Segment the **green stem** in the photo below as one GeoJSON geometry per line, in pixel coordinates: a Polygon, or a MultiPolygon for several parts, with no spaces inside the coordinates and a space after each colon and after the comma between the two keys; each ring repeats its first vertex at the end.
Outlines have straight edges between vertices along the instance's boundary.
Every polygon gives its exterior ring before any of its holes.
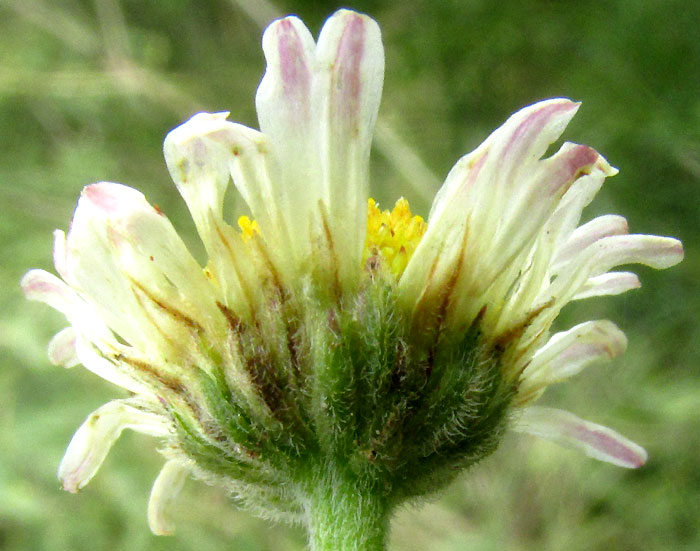
{"type": "Polygon", "coordinates": [[[354,477],[338,476],[340,472],[329,469],[324,475],[316,476],[307,507],[307,518],[311,551],[385,551],[389,521],[388,508],[385,498],[354,477]]]}

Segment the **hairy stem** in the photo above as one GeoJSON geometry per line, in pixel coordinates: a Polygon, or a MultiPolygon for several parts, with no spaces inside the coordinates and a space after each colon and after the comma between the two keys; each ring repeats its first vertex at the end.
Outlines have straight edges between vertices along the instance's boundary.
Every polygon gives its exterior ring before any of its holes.
{"type": "Polygon", "coordinates": [[[387,500],[369,485],[357,478],[335,470],[327,466],[315,474],[309,494],[310,498],[307,504],[307,519],[310,541],[311,551],[385,551],[389,516],[387,500]]]}

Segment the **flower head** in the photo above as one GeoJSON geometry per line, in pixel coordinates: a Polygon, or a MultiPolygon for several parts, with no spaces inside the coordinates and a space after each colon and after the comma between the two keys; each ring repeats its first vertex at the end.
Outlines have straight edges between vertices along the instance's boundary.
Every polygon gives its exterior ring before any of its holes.
{"type": "Polygon", "coordinates": [[[164,214],[136,190],[110,182],[85,187],[68,233],[55,233],[55,266],[60,278],[40,270],[30,271],[21,283],[28,298],[43,301],[65,314],[70,324],[48,345],[51,361],[64,366],[81,365],[130,392],[130,397],[104,404],[76,431],[58,472],[65,490],[76,491],[89,482],[122,430],[128,428],[160,437],[167,461],[153,488],[148,518],[155,533],[171,530],[163,508],[187,474],[224,486],[260,513],[306,520],[313,497],[328,480],[349,480],[389,504],[432,491],[493,450],[508,427],[552,439],[614,464],[635,468],[645,462],[645,450],[616,433],[565,412],[532,405],[549,385],[571,377],[589,364],[619,355],[626,347],[625,335],[610,321],[589,321],[552,336],[549,331],[560,310],[572,300],[621,293],[640,285],[635,274],[610,270],[633,262],[664,269],[682,260],[682,244],[671,238],[630,234],[622,216],[601,216],[579,226],[582,212],[614,169],[592,148],[567,142],[549,158],[542,155],[560,136],[580,105],[564,98],[547,100],[517,111],[473,152],[458,161],[435,198],[426,221],[412,214],[404,198],[384,212],[368,195],[368,157],[383,82],[383,52],[377,24],[366,16],[342,9],[327,21],[316,43],[300,20],[292,16],[271,23],[262,40],[268,66],[256,98],[260,132],[228,121],[226,113],[199,113],[165,137],[165,158],[173,180],[187,204],[209,258],[205,268],[197,263],[164,214]],[[232,181],[251,212],[234,223],[223,217],[224,194],[232,181]]]}

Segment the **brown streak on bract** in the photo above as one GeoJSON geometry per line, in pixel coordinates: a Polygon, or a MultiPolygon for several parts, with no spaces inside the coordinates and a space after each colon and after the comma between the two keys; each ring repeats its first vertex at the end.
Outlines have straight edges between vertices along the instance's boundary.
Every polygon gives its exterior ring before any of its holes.
{"type": "Polygon", "coordinates": [[[136,286],[142,293],[161,309],[164,311],[176,320],[182,322],[197,333],[200,334],[204,333],[204,328],[199,323],[177,309],[167,304],[156,297],[140,283],[134,279],[130,278],[132,285],[136,286]]]}
{"type": "Polygon", "coordinates": [[[444,322],[447,317],[453,293],[462,272],[463,262],[466,254],[467,232],[465,230],[458,255],[449,278],[438,294],[438,298],[442,295],[442,299],[434,315],[436,326],[436,334],[429,351],[428,359],[429,361],[426,370],[426,378],[431,375],[437,349],[444,327],[444,322]]]}
{"type": "Polygon", "coordinates": [[[237,335],[240,335],[243,325],[243,321],[228,307],[220,301],[216,301],[217,306],[226,319],[232,332],[237,335]]]}
{"type": "MultiPolygon", "coordinates": [[[[134,296],[143,310],[143,313],[152,325],[160,335],[164,341],[174,346],[176,344],[171,335],[163,330],[163,329],[153,316],[148,310],[144,301],[144,297],[141,293],[133,292],[134,296]]],[[[131,289],[134,291],[139,287],[135,286],[131,289]]]]}
{"type": "Polygon", "coordinates": [[[435,257],[429,271],[426,284],[414,308],[411,320],[411,324],[413,326],[417,317],[424,321],[424,313],[423,311],[430,284],[433,278],[439,259],[439,252],[435,257]]]}
{"type": "Polygon", "coordinates": [[[114,360],[116,361],[125,363],[140,372],[146,374],[154,379],[164,387],[183,397],[187,402],[188,393],[186,387],[177,379],[166,377],[153,366],[147,362],[133,358],[127,357],[121,354],[114,355],[114,360]]]}
{"type": "MultiPolygon", "coordinates": [[[[273,416],[280,421],[284,421],[279,415],[281,412],[279,407],[282,403],[280,390],[274,381],[267,380],[269,376],[266,367],[270,365],[271,360],[263,354],[260,354],[255,356],[246,358],[244,365],[246,371],[250,377],[251,382],[273,416]]],[[[260,347],[258,351],[265,352],[260,347]]]]}
{"type": "Polygon", "coordinates": [[[299,344],[297,334],[298,328],[292,327],[292,323],[285,323],[286,329],[286,342],[290,358],[290,362],[295,376],[298,376],[300,372],[299,349],[299,344]]]}
{"type": "Polygon", "coordinates": [[[331,268],[332,272],[332,279],[333,291],[337,300],[340,300],[341,296],[341,288],[338,270],[338,260],[334,242],[328,219],[328,216],[323,201],[319,199],[318,204],[322,222],[324,234],[329,248],[329,252],[332,260],[332,264],[331,268]]]}
{"type": "Polygon", "coordinates": [[[266,246],[259,233],[255,233],[252,237],[249,243],[254,244],[257,250],[264,262],[271,276],[273,285],[280,299],[281,304],[285,304],[287,301],[288,295],[284,288],[279,274],[270,256],[266,246]]]}
{"type": "Polygon", "coordinates": [[[456,264],[445,286],[442,291],[443,295],[443,300],[438,310],[438,318],[441,330],[444,321],[448,314],[448,310],[452,297],[452,295],[463,272],[462,270],[466,253],[466,248],[468,233],[469,232],[465,231],[463,237],[458,256],[455,263],[456,264]]]}
{"type": "MultiPolygon", "coordinates": [[[[522,348],[517,355],[513,356],[512,363],[516,364],[529,348],[529,346],[522,348]]],[[[531,362],[529,359],[514,375],[519,379],[525,370],[531,362]]],[[[534,336],[531,342],[535,341],[548,331],[548,328],[544,327],[539,333],[534,336]]]]}
{"type": "Polygon", "coordinates": [[[528,312],[524,320],[495,338],[494,341],[497,345],[504,348],[510,341],[516,338],[519,338],[539,314],[552,305],[554,300],[553,298],[534,309],[528,312]]]}

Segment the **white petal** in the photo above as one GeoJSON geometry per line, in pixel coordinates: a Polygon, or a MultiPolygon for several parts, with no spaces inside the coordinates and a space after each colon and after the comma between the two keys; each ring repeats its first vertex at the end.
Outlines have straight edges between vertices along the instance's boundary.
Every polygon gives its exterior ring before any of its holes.
{"type": "Polygon", "coordinates": [[[552,408],[538,407],[528,407],[522,411],[514,426],[514,430],[538,436],[555,442],[561,445],[582,451],[590,457],[626,468],[639,468],[647,461],[647,453],[643,448],[609,428],[583,420],[568,412],[552,408]]]}
{"type": "Polygon", "coordinates": [[[168,133],[164,141],[164,156],[170,173],[178,189],[185,200],[200,233],[206,225],[208,210],[218,218],[222,217],[224,195],[229,182],[228,158],[231,153],[221,146],[212,148],[205,138],[211,134],[219,131],[232,124],[226,121],[227,113],[198,113],[185,122],[168,133]]]}
{"type": "MultiPolygon", "coordinates": [[[[481,201],[480,216],[485,217],[496,216],[503,212],[493,207],[503,207],[503,203],[513,198],[513,193],[520,194],[527,190],[530,170],[535,167],[549,145],[558,139],[580,105],[565,99],[553,99],[540,102],[522,109],[514,114],[485,140],[475,151],[464,157],[454,167],[445,183],[436,196],[428,218],[430,222],[436,221],[444,210],[451,207],[453,198],[474,187],[481,188],[473,191],[475,198],[481,201]],[[486,153],[488,157],[485,169],[478,180],[468,178],[470,171],[475,168],[475,164],[486,153]],[[517,173],[525,174],[526,178],[513,178],[517,173]]],[[[562,182],[553,181],[550,185],[550,191],[562,182]]]]}
{"type": "Polygon", "coordinates": [[[72,493],[77,492],[88,483],[97,471],[114,443],[126,428],[154,436],[166,436],[169,432],[169,428],[164,418],[158,415],[146,412],[136,407],[134,401],[128,399],[109,402],[92,413],[74,435],[59,467],[58,476],[64,489],[72,493]]]}
{"type": "Polygon", "coordinates": [[[623,353],[627,345],[627,340],[623,332],[616,327],[612,322],[604,320],[586,322],[578,325],[567,331],[554,334],[542,348],[538,350],[523,373],[523,387],[529,387],[530,379],[538,386],[547,385],[575,375],[590,364],[604,360],[609,360],[623,353]]]}
{"type": "Polygon", "coordinates": [[[193,258],[171,224],[159,209],[152,207],[141,194],[127,187],[116,184],[95,184],[84,189],[84,197],[89,200],[95,210],[94,216],[104,221],[109,238],[113,245],[113,253],[117,256],[121,268],[131,277],[160,291],[165,295],[171,294],[173,284],[185,296],[197,306],[211,306],[211,289],[202,273],[201,268],[193,258]]]}
{"type": "Polygon", "coordinates": [[[148,520],[149,526],[153,534],[158,535],[171,535],[174,531],[174,526],[167,516],[167,512],[172,502],[179,494],[190,470],[183,466],[181,462],[174,460],[169,460],[163,467],[157,477],[152,488],[148,505],[148,520]]]}
{"type": "Polygon", "coordinates": [[[64,329],[55,335],[50,342],[48,348],[48,355],[51,362],[55,365],[66,367],[72,367],[80,363],[76,349],[76,336],[73,327],[69,327],[64,329]]]}
{"type": "Polygon", "coordinates": [[[271,160],[270,167],[276,203],[282,211],[292,239],[288,253],[300,270],[309,270],[311,253],[310,242],[319,231],[320,225],[316,209],[322,194],[317,123],[314,108],[313,90],[315,68],[315,44],[309,31],[297,17],[288,17],[272,22],[263,35],[263,48],[267,64],[266,72],[257,91],[256,106],[261,130],[269,140],[271,160]]]}
{"type": "Polygon", "coordinates": [[[216,306],[216,292],[167,219],[157,208],[152,207],[138,191],[118,184],[102,183],[88,186],[83,190],[68,238],[68,269],[87,299],[98,308],[101,316],[128,343],[151,355],[168,357],[173,354],[188,353],[196,349],[187,345],[203,329],[215,331],[226,322],[216,306]]]}
{"type": "MultiPolygon", "coordinates": [[[[117,186],[119,184],[96,184],[97,188],[85,188],[78,203],[66,241],[66,258],[65,269],[68,281],[88,300],[95,306],[100,317],[111,328],[130,344],[143,350],[157,352],[157,339],[153,338],[154,330],[149,320],[144,318],[141,307],[133,294],[130,283],[116,263],[113,252],[113,246],[108,235],[103,212],[112,202],[107,195],[98,207],[99,194],[91,193],[90,189],[99,190],[108,185],[117,186]]],[[[124,186],[118,186],[137,201],[141,194],[124,186]]]]}
{"type": "Polygon", "coordinates": [[[548,231],[556,231],[555,243],[559,247],[570,237],[580,221],[583,209],[592,202],[607,177],[614,176],[619,171],[609,165],[603,157],[599,156],[595,166],[589,174],[584,175],[577,180],[564,195],[548,224],[548,231]]]}
{"type": "Polygon", "coordinates": [[[572,300],[578,300],[597,296],[616,295],[621,294],[629,290],[635,289],[641,287],[641,282],[636,274],[629,272],[611,272],[589,278],[580,290],[573,296],[572,300]]]}
{"type": "Polygon", "coordinates": [[[259,132],[225,120],[225,114],[200,113],[169,133],[164,142],[165,158],[172,177],[189,208],[209,257],[209,267],[222,290],[225,305],[245,317],[250,317],[255,306],[262,276],[247,247],[243,246],[238,232],[222,219],[224,195],[231,177],[258,223],[264,240],[269,244],[277,267],[284,263],[284,257],[274,256],[277,251],[288,252],[291,246],[289,234],[278,205],[280,198],[276,195],[268,169],[268,139],[259,132]]]}
{"type": "Polygon", "coordinates": [[[617,235],[601,238],[582,251],[569,262],[566,267],[542,294],[537,302],[547,302],[554,298],[555,302],[549,310],[549,315],[553,316],[586,285],[589,278],[604,274],[616,266],[634,263],[643,264],[656,269],[663,269],[673,266],[683,259],[683,248],[681,242],[673,238],[648,235],[617,235]]]}
{"type": "Polygon", "coordinates": [[[450,280],[455,290],[454,310],[467,317],[466,322],[480,310],[483,304],[473,300],[473,296],[482,296],[498,277],[503,279],[505,288],[509,287],[519,268],[525,265],[527,256],[539,233],[566,191],[581,175],[592,170],[601,159],[595,151],[585,146],[565,144],[555,156],[539,161],[548,145],[557,139],[579,106],[567,99],[553,99],[527,107],[512,116],[475,151],[459,161],[449,174],[432,207],[427,230],[400,281],[401,292],[409,299],[422,296],[429,301],[443,293],[450,280]]]}
{"type": "Polygon", "coordinates": [[[348,10],[339,10],[326,22],[316,45],[302,22],[295,17],[280,19],[268,27],[262,40],[268,68],[257,92],[256,103],[262,132],[270,138],[270,150],[275,162],[271,163],[276,199],[284,213],[283,217],[292,236],[288,253],[293,257],[297,271],[320,270],[321,275],[335,272],[335,280],[328,284],[351,285],[358,277],[366,223],[366,201],[368,185],[368,158],[382,87],[384,57],[378,25],[368,17],[348,10]]]}
{"type": "Polygon", "coordinates": [[[666,269],[680,262],[683,258],[684,254],[681,242],[674,238],[649,235],[621,235],[610,237],[600,240],[593,245],[595,258],[593,265],[593,274],[596,275],[607,272],[611,267],[633,263],[642,264],[657,269],[666,269]]]}
{"type": "Polygon", "coordinates": [[[78,336],[75,341],[75,349],[78,360],[85,368],[111,383],[138,394],[151,395],[153,390],[128,373],[120,366],[109,361],[99,353],[93,344],[85,339],[78,336]]]}
{"type": "MultiPolygon", "coordinates": [[[[294,178],[313,175],[316,167],[307,163],[311,158],[315,149],[315,126],[312,95],[315,66],[315,44],[310,32],[297,17],[290,16],[276,21],[269,25],[263,34],[263,49],[267,64],[266,71],[257,91],[256,105],[261,131],[269,137],[284,167],[289,167],[294,174],[294,178]]],[[[317,179],[311,177],[309,185],[318,185],[317,179]]]]}
{"type": "Polygon", "coordinates": [[[552,263],[551,273],[559,273],[561,267],[566,265],[569,261],[587,247],[601,238],[616,235],[626,235],[629,231],[628,223],[624,217],[616,215],[605,215],[594,219],[587,223],[577,228],[573,232],[567,240],[559,249],[552,263]]]}
{"type": "Polygon", "coordinates": [[[54,230],[54,237],[53,258],[55,270],[66,282],[71,283],[69,273],[67,269],[67,257],[66,234],[61,230],[54,230]]]}
{"type": "Polygon", "coordinates": [[[341,273],[357,272],[365,240],[369,158],[371,143],[382,91],[384,67],[384,54],[378,25],[369,17],[347,10],[339,10],[327,21],[320,34],[316,51],[317,74],[314,82],[315,110],[318,121],[318,142],[320,149],[317,153],[321,164],[323,183],[322,194],[328,210],[328,220],[341,273]]]}
{"type": "Polygon", "coordinates": [[[43,302],[67,316],[71,314],[74,308],[74,302],[76,297],[75,293],[68,285],[52,274],[43,270],[35,269],[26,273],[21,282],[21,287],[27,299],[43,302]]]}

